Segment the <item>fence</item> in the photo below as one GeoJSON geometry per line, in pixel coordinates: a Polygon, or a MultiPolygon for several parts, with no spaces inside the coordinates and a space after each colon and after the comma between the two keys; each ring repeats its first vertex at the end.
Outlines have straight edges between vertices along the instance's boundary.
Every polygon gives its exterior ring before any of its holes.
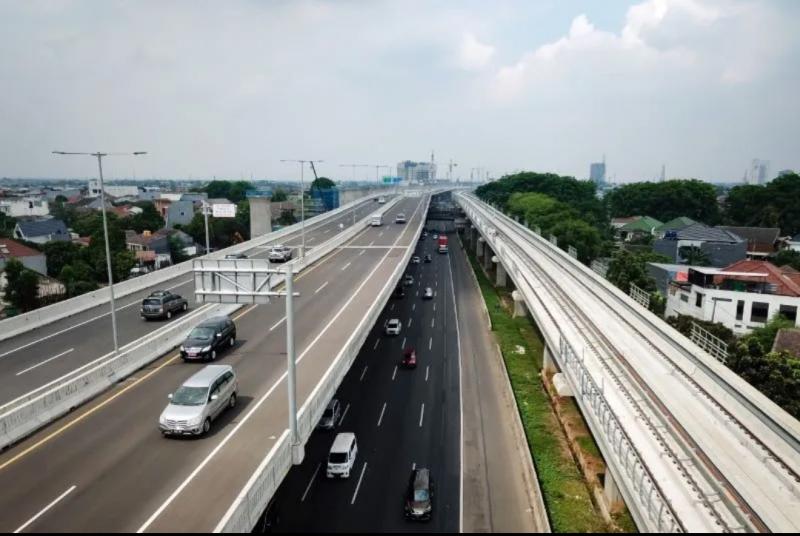
{"type": "Polygon", "coordinates": [[[630,283],[630,291],[629,295],[638,303],[649,310],[650,301],[650,297],[648,293],[633,283],[630,283]]]}
{"type": "Polygon", "coordinates": [[[590,268],[596,273],[606,279],[609,267],[606,263],[601,261],[597,260],[592,260],[590,268]]]}
{"type": "Polygon", "coordinates": [[[726,363],[729,356],[728,351],[728,346],[724,341],[693,321],[690,339],[696,344],[702,348],[722,363],[726,363]]]}

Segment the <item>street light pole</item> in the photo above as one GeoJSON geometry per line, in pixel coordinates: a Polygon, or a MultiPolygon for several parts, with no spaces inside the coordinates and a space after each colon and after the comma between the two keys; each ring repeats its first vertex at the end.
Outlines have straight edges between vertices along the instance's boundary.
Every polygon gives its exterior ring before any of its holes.
{"type": "Polygon", "coordinates": [[[304,165],[307,163],[321,163],[325,161],[319,160],[282,159],[281,162],[286,163],[300,163],[301,175],[300,179],[301,185],[301,230],[302,242],[300,256],[302,258],[304,257],[306,248],[305,243],[305,221],[304,198],[304,165]]]}
{"type": "Polygon", "coordinates": [[[62,155],[89,155],[97,158],[99,174],[101,205],[101,209],[105,242],[105,251],[111,312],[113,344],[115,354],[119,354],[119,348],[115,301],[113,272],[110,251],[110,244],[108,232],[105,190],[104,187],[104,180],[102,168],[102,158],[111,155],[131,155],[136,156],[148,154],[143,151],[128,153],[103,153],[99,152],[91,153],[81,153],[58,151],[53,151],[53,154],[62,155]]]}
{"type": "Polygon", "coordinates": [[[210,252],[209,228],[208,219],[208,211],[209,205],[206,200],[202,200],[202,207],[204,215],[205,231],[205,239],[206,250],[205,252],[207,256],[210,252]]]}

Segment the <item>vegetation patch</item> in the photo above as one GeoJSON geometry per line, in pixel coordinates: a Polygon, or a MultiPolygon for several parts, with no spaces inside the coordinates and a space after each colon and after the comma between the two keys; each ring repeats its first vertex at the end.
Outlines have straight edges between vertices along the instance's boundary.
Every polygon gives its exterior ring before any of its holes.
{"type": "Polygon", "coordinates": [[[543,345],[542,339],[534,324],[527,317],[513,318],[507,306],[507,292],[494,288],[478,265],[473,256],[469,256],[491,318],[492,328],[500,346],[518,406],[528,442],[536,467],[540,484],[551,523],[554,532],[599,532],[620,531],[620,527],[608,524],[596,509],[582,474],[575,462],[539,374],[542,367],[543,345]],[[518,347],[524,347],[525,353],[518,353],[518,347]]]}

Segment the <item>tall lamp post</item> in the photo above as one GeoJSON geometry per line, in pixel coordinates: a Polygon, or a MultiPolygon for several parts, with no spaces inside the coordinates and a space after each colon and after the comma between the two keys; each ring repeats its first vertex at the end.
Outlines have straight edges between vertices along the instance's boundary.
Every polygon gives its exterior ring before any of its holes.
{"type": "Polygon", "coordinates": [[[301,229],[302,241],[300,257],[304,257],[306,248],[305,243],[305,229],[304,190],[304,165],[307,163],[321,163],[325,161],[321,160],[312,160],[290,159],[282,159],[281,162],[286,163],[299,163],[301,172],[301,229]]]}
{"type": "Polygon", "coordinates": [[[148,154],[144,151],[139,151],[131,153],[108,153],[96,152],[92,153],[80,152],[53,151],[52,153],[58,155],[73,155],[92,156],[97,158],[98,163],[101,203],[101,207],[105,245],[106,262],[111,311],[113,343],[115,355],[119,352],[114,289],[114,284],[108,232],[104,185],[104,181],[102,167],[102,158],[106,156],[138,156],[148,154]]]}

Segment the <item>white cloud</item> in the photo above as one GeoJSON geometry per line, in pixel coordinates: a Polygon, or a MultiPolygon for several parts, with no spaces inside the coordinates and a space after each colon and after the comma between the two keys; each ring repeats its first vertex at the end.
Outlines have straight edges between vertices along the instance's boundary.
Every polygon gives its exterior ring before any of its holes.
{"type": "Polygon", "coordinates": [[[465,33],[462,38],[459,50],[459,63],[462,68],[466,70],[480,70],[486,67],[491,60],[495,52],[495,48],[490,45],[482,43],[473,33],[465,33]]]}

